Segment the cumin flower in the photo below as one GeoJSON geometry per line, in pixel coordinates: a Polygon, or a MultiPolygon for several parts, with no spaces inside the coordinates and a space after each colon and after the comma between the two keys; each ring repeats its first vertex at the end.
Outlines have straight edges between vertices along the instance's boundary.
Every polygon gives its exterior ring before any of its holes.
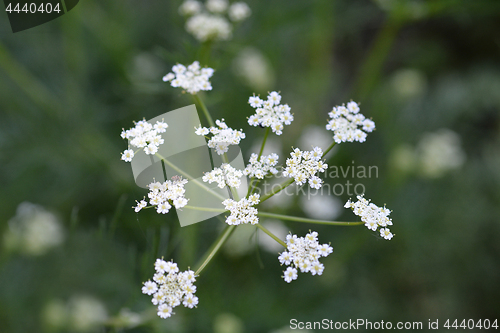
{"type": "Polygon", "coordinates": [[[336,143],[357,141],[361,143],[366,141],[367,132],[372,132],[375,128],[375,123],[370,119],[366,119],[363,114],[359,113],[360,109],[357,103],[352,101],[346,104],[348,105],[337,106],[329,113],[329,117],[331,118],[325,128],[334,132],[333,138],[336,143]]]}
{"type": "Polygon", "coordinates": [[[321,160],[323,153],[320,147],[316,147],[311,151],[302,151],[296,147],[290,155],[291,157],[286,160],[286,167],[283,173],[283,175],[290,178],[294,178],[296,184],[300,186],[308,182],[311,188],[320,189],[323,183],[323,181],[315,175],[319,172],[323,172],[327,169],[328,165],[321,160]]]}
{"type": "Polygon", "coordinates": [[[228,151],[230,145],[238,145],[241,140],[245,138],[245,133],[242,132],[242,130],[235,130],[227,126],[223,119],[214,121],[218,127],[209,127],[211,128],[200,127],[195,129],[195,134],[205,136],[209,134],[213,135],[208,142],[208,147],[215,149],[218,155],[221,155],[228,151]]]}
{"type": "Polygon", "coordinates": [[[278,92],[274,91],[269,94],[267,100],[263,100],[257,96],[251,96],[248,101],[251,107],[256,108],[256,113],[248,118],[249,125],[254,126],[270,127],[273,132],[277,135],[281,135],[284,127],[283,125],[290,125],[294,118],[290,111],[291,110],[288,104],[281,105],[281,96],[278,92]]]}
{"type": "Polygon", "coordinates": [[[232,199],[227,199],[222,202],[226,209],[232,213],[226,219],[226,223],[230,225],[234,225],[245,224],[249,223],[253,225],[257,224],[259,220],[257,216],[258,210],[252,206],[259,204],[260,198],[259,194],[251,194],[248,199],[243,197],[239,202],[232,199]]]}
{"type": "MultiPolygon", "coordinates": [[[[160,182],[154,182],[148,185],[150,191],[148,194],[149,201],[152,206],[156,206],[157,213],[162,214],[167,214],[173,205],[177,209],[181,208],[187,205],[188,201],[185,197],[185,191],[184,186],[188,181],[179,176],[175,176],[170,180],[168,180],[162,183],[160,182]]],[[[137,207],[133,207],[136,213],[138,212],[147,206],[147,201],[144,199],[137,203],[137,207]]]]}
{"type": "MultiPolygon", "coordinates": [[[[142,120],[135,123],[135,127],[128,130],[122,129],[121,138],[129,140],[129,145],[140,149],[142,148],[146,154],[153,155],[157,152],[160,145],[164,143],[164,139],[162,138],[161,133],[164,133],[168,127],[168,124],[162,121],[158,121],[153,125],[144,120],[142,120]]],[[[135,154],[133,150],[129,148],[122,153],[121,159],[127,162],[131,162],[135,154]]]]}
{"type": "Polygon", "coordinates": [[[172,87],[179,87],[191,94],[195,94],[200,91],[205,91],[212,90],[211,82],[208,80],[213,76],[214,70],[207,67],[201,68],[198,61],[195,61],[187,67],[181,64],[174,65],[171,73],[166,74],[163,78],[163,82],[170,82],[172,87]]]}
{"type": "Polygon", "coordinates": [[[232,167],[231,165],[225,163],[219,168],[215,168],[210,172],[206,173],[202,178],[203,181],[208,183],[217,182],[219,188],[224,188],[226,185],[235,188],[239,188],[241,181],[241,177],[243,176],[243,172],[232,167]]]}
{"type": "Polygon", "coordinates": [[[389,217],[391,211],[384,206],[383,208],[379,207],[368,200],[364,198],[364,195],[357,196],[358,201],[354,202],[348,200],[344,206],[346,208],[351,208],[356,216],[360,216],[362,220],[367,228],[373,231],[377,231],[378,228],[381,227],[380,232],[381,237],[387,240],[391,240],[394,236],[387,227],[393,225],[392,221],[389,217]]]}
{"type": "Polygon", "coordinates": [[[281,265],[289,265],[283,276],[284,280],[289,283],[293,280],[297,279],[297,273],[299,269],[303,274],[308,272],[314,275],[322,275],[325,266],[319,262],[319,258],[327,256],[333,252],[333,248],[327,244],[319,244],[317,237],[318,233],[313,231],[309,233],[304,237],[297,237],[297,235],[288,234],[286,238],[287,250],[280,253],[278,259],[281,265]]]}
{"type": "Polygon", "coordinates": [[[177,264],[172,261],[165,261],[162,259],[157,259],[155,263],[155,273],[153,277],[153,281],[149,280],[143,283],[142,293],[153,296],[152,303],[158,306],[158,310],[157,315],[162,318],[167,318],[172,316],[174,308],[182,303],[185,307],[192,308],[198,304],[198,299],[194,294],[196,291],[196,286],[193,284],[196,280],[195,273],[191,270],[180,272],[177,264]]]}
{"type": "Polygon", "coordinates": [[[279,157],[278,155],[274,153],[267,156],[262,156],[257,161],[258,155],[252,152],[250,159],[250,163],[246,167],[243,172],[243,174],[251,177],[255,177],[259,179],[263,179],[266,175],[270,173],[276,175],[279,171],[274,167],[277,165],[279,157]]]}

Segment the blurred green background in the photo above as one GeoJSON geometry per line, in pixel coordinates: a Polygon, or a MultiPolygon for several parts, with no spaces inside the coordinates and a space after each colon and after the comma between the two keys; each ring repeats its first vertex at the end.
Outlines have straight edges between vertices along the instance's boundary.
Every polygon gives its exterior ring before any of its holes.
{"type": "MultiPolygon", "coordinates": [[[[160,80],[177,63],[189,64],[199,56],[200,44],[184,30],[184,18],[178,14],[179,1],[82,0],[71,12],[47,24],[12,35],[6,14],[0,14],[0,240],[0,332],[285,332],[291,318],[303,321],[365,319],[373,321],[422,321],[426,327],[428,319],[500,319],[500,21],[500,1],[424,1],[384,0],[328,1],[248,1],[253,15],[236,29],[232,40],[215,44],[208,64],[216,70],[212,83],[214,90],[202,95],[213,116],[247,132],[240,146],[247,156],[258,146],[264,130],[248,126],[245,119],[254,112],[247,103],[248,96],[279,90],[292,109],[296,120],[271,142],[282,163],[292,147],[310,148],[309,138],[324,142],[327,114],[333,106],[353,100],[360,102],[362,114],[373,119],[378,129],[369,135],[366,143],[342,143],[328,159],[330,166],[377,166],[379,177],[328,179],[328,184],[362,183],[367,197],[392,210],[394,239],[388,243],[363,227],[334,227],[263,221],[271,226],[303,236],[310,228],[319,232],[320,242],[331,242],[335,253],[324,259],[325,269],[323,276],[302,275],[290,284],[283,282],[276,250],[251,229],[235,236],[197,280],[198,309],[175,308],[176,315],[166,321],[158,318],[148,296],[140,294],[141,282],[151,278],[156,257],[173,258],[183,270],[195,264],[216,237],[222,224],[217,218],[181,229],[174,211],[161,216],[150,210],[136,214],[130,207],[147,193],[135,185],[130,166],[119,158],[126,145],[119,135],[122,128],[131,128],[133,120],[147,119],[192,103],[192,98],[160,80]]],[[[282,197],[264,210],[294,215],[353,221],[358,218],[341,206],[351,195],[324,195],[320,198],[282,197]]]]}

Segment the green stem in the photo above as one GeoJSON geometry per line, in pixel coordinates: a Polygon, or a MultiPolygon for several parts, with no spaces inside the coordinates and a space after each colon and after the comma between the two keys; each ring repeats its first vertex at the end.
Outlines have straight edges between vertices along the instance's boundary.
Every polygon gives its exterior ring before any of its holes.
{"type": "Polygon", "coordinates": [[[344,222],[334,221],[320,220],[298,217],[290,216],[286,215],[278,214],[263,212],[258,212],[258,215],[263,217],[276,218],[276,219],[292,221],[297,222],[310,223],[327,225],[344,226],[353,226],[362,225],[365,223],[363,222],[344,222]]]}
{"type": "Polygon", "coordinates": [[[196,94],[194,94],[192,95],[196,103],[198,103],[198,104],[202,110],[204,115],[206,118],[209,124],[209,126],[214,127],[215,127],[215,124],[206,106],[199,96],[196,94]]]}
{"type": "Polygon", "coordinates": [[[207,253],[206,257],[195,273],[195,275],[199,275],[208,264],[213,258],[223,245],[230,235],[234,229],[236,227],[233,225],[229,226],[228,224],[223,231],[219,236],[218,238],[211,247],[207,253]]]}
{"type": "Polygon", "coordinates": [[[265,132],[263,140],[258,156],[257,161],[259,161],[262,154],[264,150],[265,145],[270,131],[270,127],[267,127],[265,132]]]}
{"type": "Polygon", "coordinates": [[[201,48],[200,56],[199,58],[202,65],[207,66],[210,59],[211,49],[213,44],[213,40],[211,39],[202,44],[200,50],[201,48]]]}
{"type": "Polygon", "coordinates": [[[263,226],[259,223],[257,223],[256,226],[272,238],[280,244],[286,248],[288,248],[287,247],[286,243],[285,243],[276,236],[263,226]]]}
{"type": "Polygon", "coordinates": [[[163,173],[164,177],[164,180],[167,181],[167,176],[165,166],[165,164],[163,160],[161,160],[163,173]]]}
{"type": "Polygon", "coordinates": [[[221,208],[221,209],[216,208],[200,207],[187,205],[183,207],[183,208],[200,211],[213,212],[218,212],[222,213],[228,211],[226,210],[221,208]]]}
{"type": "Polygon", "coordinates": [[[255,177],[252,177],[250,181],[249,188],[246,197],[247,197],[253,193],[257,186],[260,181],[260,179],[255,179],[255,177]]]}
{"type": "Polygon", "coordinates": [[[279,185],[279,187],[275,189],[270,193],[266,195],[260,199],[260,203],[264,202],[265,201],[281,191],[290,185],[295,181],[293,180],[295,179],[291,178],[290,179],[279,185]]]}
{"type": "Polygon", "coordinates": [[[325,157],[328,153],[336,144],[336,143],[334,140],[331,145],[323,152],[323,157],[325,157]]]}
{"type": "Polygon", "coordinates": [[[169,161],[168,160],[158,153],[154,154],[158,157],[173,169],[189,180],[194,182],[197,185],[218,198],[222,200],[223,200],[227,199],[215,192],[211,189],[207,187],[196,179],[169,161]]]}
{"type": "Polygon", "coordinates": [[[397,15],[390,15],[378,33],[368,52],[366,59],[362,65],[358,76],[354,85],[354,92],[353,94],[358,100],[363,101],[376,85],[380,77],[385,61],[404,22],[397,15]]]}

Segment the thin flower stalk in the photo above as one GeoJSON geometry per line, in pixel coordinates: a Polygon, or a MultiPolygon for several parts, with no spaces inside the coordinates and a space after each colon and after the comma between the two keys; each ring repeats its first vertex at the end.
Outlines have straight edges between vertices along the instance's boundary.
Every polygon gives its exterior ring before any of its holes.
{"type": "Polygon", "coordinates": [[[307,223],[318,224],[338,226],[354,226],[363,225],[365,222],[346,222],[334,221],[320,220],[298,217],[272,213],[264,212],[259,211],[258,216],[272,218],[289,221],[307,223]]]}

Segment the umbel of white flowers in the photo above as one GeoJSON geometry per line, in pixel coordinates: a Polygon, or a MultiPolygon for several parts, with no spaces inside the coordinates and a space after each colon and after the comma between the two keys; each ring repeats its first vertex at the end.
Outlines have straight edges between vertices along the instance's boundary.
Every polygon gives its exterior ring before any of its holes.
{"type": "Polygon", "coordinates": [[[211,68],[206,67],[202,69],[198,61],[195,61],[187,67],[181,64],[174,65],[171,73],[166,74],[163,78],[163,82],[170,82],[172,87],[178,87],[182,88],[187,92],[191,94],[195,94],[200,91],[205,91],[212,90],[211,82],[209,80],[215,71],[211,68]]]}
{"type": "Polygon", "coordinates": [[[313,231],[309,233],[304,237],[297,237],[297,235],[288,234],[286,238],[287,251],[283,251],[278,258],[281,265],[285,264],[290,266],[284,272],[284,280],[289,283],[293,280],[297,280],[297,269],[304,273],[310,272],[313,275],[322,275],[325,266],[319,262],[319,258],[327,256],[333,252],[333,248],[327,244],[319,244],[317,237],[318,233],[313,231]]]}
{"type": "Polygon", "coordinates": [[[152,303],[158,306],[158,310],[157,314],[162,318],[166,318],[171,317],[174,308],[182,303],[185,307],[192,308],[198,304],[198,299],[194,294],[196,291],[196,286],[193,284],[196,280],[195,274],[191,269],[180,273],[177,264],[172,261],[167,262],[162,259],[157,259],[155,263],[155,273],[153,277],[153,281],[149,280],[143,284],[142,293],[149,295],[153,295],[152,303]]]}
{"type": "Polygon", "coordinates": [[[352,209],[355,215],[360,216],[366,227],[371,230],[376,231],[380,226],[380,236],[387,240],[391,240],[394,236],[391,232],[387,226],[393,226],[392,220],[388,217],[391,211],[384,206],[383,208],[379,207],[372,203],[368,200],[363,197],[364,195],[357,196],[358,202],[351,202],[349,198],[344,207],[352,209]]]}
{"type": "Polygon", "coordinates": [[[252,194],[248,198],[243,198],[238,201],[231,199],[225,199],[222,203],[225,207],[225,209],[229,210],[231,214],[227,217],[226,222],[228,225],[232,225],[247,224],[249,223],[253,225],[257,224],[259,220],[257,216],[258,210],[252,206],[257,205],[260,201],[260,194],[252,194]]]}
{"type": "MultiPolygon", "coordinates": [[[[188,181],[179,176],[175,176],[170,180],[168,180],[162,183],[158,182],[154,182],[148,185],[150,191],[148,195],[151,206],[156,206],[157,209],[157,213],[165,214],[169,212],[170,208],[174,205],[176,209],[186,206],[189,200],[185,198],[185,191],[184,186],[188,181]]],[[[147,206],[147,202],[143,198],[134,208],[136,213],[147,206]]]]}
{"type": "Polygon", "coordinates": [[[258,161],[258,154],[252,153],[249,161],[250,162],[246,167],[243,172],[243,174],[248,176],[255,177],[259,179],[263,179],[268,173],[275,175],[279,172],[275,167],[277,165],[279,157],[277,154],[273,153],[267,156],[261,156],[258,161]]]}
{"type": "Polygon", "coordinates": [[[218,155],[221,155],[227,152],[229,145],[238,145],[242,139],[246,137],[245,133],[242,132],[242,130],[238,131],[228,127],[224,121],[224,119],[214,121],[218,127],[212,127],[208,128],[202,127],[196,128],[195,134],[202,136],[208,135],[209,133],[213,135],[208,142],[208,147],[215,149],[218,155]]]}
{"type": "MultiPolygon", "coordinates": [[[[154,155],[158,150],[159,145],[163,144],[164,140],[160,134],[165,132],[168,127],[168,124],[162,121],[158,121],[153,125],[144,120],[135,123],[136,126],[128,130],[123,130],[121,134],[121,138],[129,140],[129,145],[140,149],[143,148],[145,153],[149,155],[154,155]]],[[[133,149],[129,148],[122,153],[121,159],[127,162],[131,162],[135,154],[133,149]]]]}
{"type": "Polygon", "coordinates": [[[254,126],[270,127],[273,132],[277,135],[282,135],[283,125],[290,125],[294,118],[290,112],[291,108],[286,104],[282,105],[280,104],[281,96],[278,92],[274,91],[269,94],[267,100],[264,101],[257,96],[251,96],[248,102],[250,106],[256,109],[256,113],[248,118],[249,125],[254,126]]]}
{"type": "Polygon", "coordinates": [[[208,183],[217,182],[219,188],[223,188],[227,186],[238,188],[241,184],[241,177],[243,176],[243,172],[234,168],[229,164],[223,163],[220,168],[215,168],[210,172],[206,173],[202,178],[203,181],[208,183]]]}
{"type": "Polygon", "coordinates": [[[375,124],[372,120],[364,118],[366,117],[359,112],[359,107],[357,103],[353,101],[347,103],[347,107],[343,105],[334,107],[332,111],[328,114],[331,118],[325,128],[334,132],[334,139],[336,143],[357,141],[361,143],[365,141],[367,136],[366,132],[372,132],[375,128],[375,124]]]}
{"type": "Polygon", "coordinates": [[[304,151],[304,152],[297,148],[296,147],[292,153],[290,153],[291,157],[286,160],[286,167],[283,173],[284,176],[294,178],[296,184],[300,186],[304,184],[308,181],[311,188],[317,189],[321,188],[323,181],[315,175],[319,172],[324,172],[329,166],[321,160],[323,153],[320,147],[314,147],[313,151],[304,151]]]}

